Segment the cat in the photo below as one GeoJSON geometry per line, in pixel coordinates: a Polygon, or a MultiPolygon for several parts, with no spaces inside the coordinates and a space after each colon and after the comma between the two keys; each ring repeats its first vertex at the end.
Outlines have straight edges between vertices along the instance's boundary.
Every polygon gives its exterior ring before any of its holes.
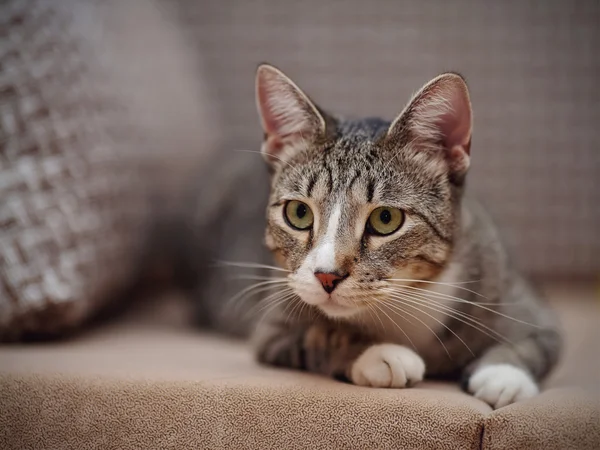
{"type": "Polygon", "coordinates": [[[197,176],[201,186],[191,190],[189,216],[181,232],[181,265],[176,271],[194,293],[197,322],[230,334],[252,338],[258,362],[317,373],[362,386],[401,388],[412,386],[426,377],[462,380],[462,388],[496,408],[537,395],[539,382],[557,362],[562,344],[555,316],[540,296],[510,263],[493,224],[482,208],[464,193],[470,158],[472,114],[467,84],[460,75],[446,72],[424,85],[392,123],[378,118],[346,119],[324,112],[279,69],[263,63],[256,73],[256,100],[264,137],[261,152],[267,164],[249,150],[234,154],[216,150],[197,176]],[[231,265],[245,268],[245,277],[258,282],[241,289],[222,266],[213,261],[253,261],[231,265]],[[218,191],[206,186],[224,186],[218,191]],[[267,265],[274,259],[279,266],[267,265]]]}
{"type": "Polygon", "coordinates": [[[378,118],[351,120],[329,114],[315,104],[295,83],[275,67],[264,63],[258,67],[256,78],[256,101],[265,139],[261,150],[271,172],[265,240],[279,267],[265,283],[275,285],[275,291],[264,299],[271,310],[256,329],[253,340],[260,363],[314,372],[359,385],[386,388],[407,388],[427,377],[462,378],[464,389],[496,409],[538,394],[538,383],[558,361],[562,341],[554,314],[530,284],[511,266],[493,225],[480,206],[463,193],[470,160],[472,112],[468,88],[462,76],[447,72],[426,83],[392,123],[378,118]]]}

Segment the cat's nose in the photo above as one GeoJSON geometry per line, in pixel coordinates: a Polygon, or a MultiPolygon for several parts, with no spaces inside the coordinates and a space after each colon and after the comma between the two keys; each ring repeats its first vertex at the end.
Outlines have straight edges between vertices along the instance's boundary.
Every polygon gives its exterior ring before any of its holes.
{"type": "Polygon", "coordinates": [[[349,275],[347,274],[341,274],[333,272],[327,272],[315,271],[315,276],[320,282],[324,289],[327,293],[331,293],[339,283],[349,275]]]}

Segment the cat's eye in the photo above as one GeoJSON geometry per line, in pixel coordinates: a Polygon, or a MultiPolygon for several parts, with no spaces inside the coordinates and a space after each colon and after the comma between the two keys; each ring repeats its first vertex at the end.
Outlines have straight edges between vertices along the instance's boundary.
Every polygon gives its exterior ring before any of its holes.
{"type": "Polygon", "coordinates": [[[367,231],[372,234],[384,236],[392,234],[402,226],[404,222],[404,213],[400,210],[396,208],[383,206],[385,207],[379,207],[372,211],[367,222],[367,231]]]}
{"type": "Polygon", "coordinates": [[[312,227],[314,220],[313,212],[307,204],[296,200],[292,200],[287,202],[284,208],[284,216],[288,224],[293,228],[300,230],[306,230],[312,227]]]}

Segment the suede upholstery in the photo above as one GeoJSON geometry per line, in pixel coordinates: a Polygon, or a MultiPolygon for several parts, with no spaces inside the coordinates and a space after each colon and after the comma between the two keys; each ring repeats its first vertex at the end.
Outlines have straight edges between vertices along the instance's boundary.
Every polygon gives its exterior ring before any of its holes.
{"type": "Polygon", "coordinates": [[[412,389],[396,390],[361,388],[312,375],[257,366],[246,344],[201,332],[186,326],[185,305],[169,294],[168,300],[149,304],[114,323],[104,325],[70,341],[0,348],[0,449],[136,448],[294,448],[539,449],[600,449],[600,387],[596,347],[598,310],[591,289],[553,288],[551,293],[567,331],[567,352],[560,367],[547,382],[545,391],[539,397],[494,411],[488,405],[460,391],[453,383],[426,382],[412,389]]]}

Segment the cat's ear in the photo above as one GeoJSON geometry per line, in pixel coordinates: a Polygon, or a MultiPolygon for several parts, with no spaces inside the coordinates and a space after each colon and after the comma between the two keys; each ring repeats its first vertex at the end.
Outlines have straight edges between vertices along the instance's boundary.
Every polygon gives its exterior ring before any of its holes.
{"type": "Polygon", "coordinates": [[[295,152],[303,149],[306,144],[325,133],[326,123],[325,119],[308,97],[298,86],[278,69],[268,64],[263,64],[258,67],[256,77],[256,101],[265,137],[262,148],[262,152],[267,161],[271,163],[284,160],[295,152]]]}
{"type": "Polygon", "coordinates": [[[414,143],[414,148],[430,151],[439,151],[440,147],[444,151],[450,172],[454,176],[461,177],[468,171],[472,128],[472,112],[468,89],[464,80],[460,75],[453,73],[445,73],[435,78],[425,85],[412,99],[401,114],[392,123],[387,133],[387,139],[414,143]]]}

